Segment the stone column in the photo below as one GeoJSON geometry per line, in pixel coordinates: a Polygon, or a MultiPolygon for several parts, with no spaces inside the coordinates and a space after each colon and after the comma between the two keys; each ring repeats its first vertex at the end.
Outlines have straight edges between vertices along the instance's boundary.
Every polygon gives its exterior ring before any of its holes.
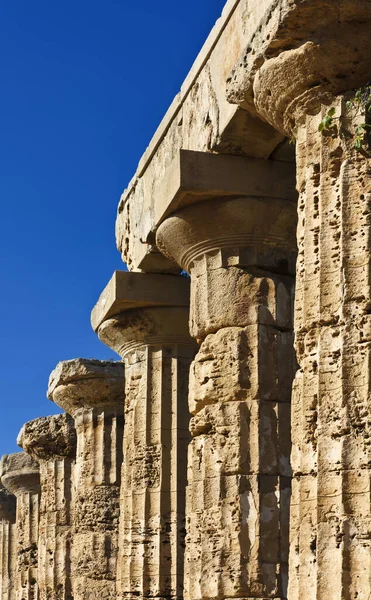
{"type": "Polygon", "coordinates": [[[38,584],[37,580],[39,516],[40,483],[39,466],[32,458],[23,452],[3,456],[1,463],[1,481],[5,488],[17,497],[17,512],[16,517],[17,539],[17,561],[16,600],[39,600],[38,584]]]}
{"type": "Polygon", "coordinates": [[[221,198],[185,207],[162,222],[157,233],[157,246],[191,275],[191,334],[202,343],[191,370],[189,402],[192,416],[191,425],[192,439],[188,464],[187,521],[185,596],[188,600],[224,598],[285,598],[287,583],[289,496],[290,492],[290,408],[291,386],[295,370],[292,328],[292,303],[296,250],[295,238],[296,203],[277,198],[270,197],[221,198]]]}
{"type": "Polygon", "coordinates": [[[75,485],[75,496],[72,535],[71,575],[72,583],[72,595],[75,600],[110,600],[116,597],[115,585],[117,552],[117,540],[119,509],[120,472],[122,461],[122,454],[124,394],[124,367],[122,363],[105,362],[94,360],[77,359],[59,363],[50,376],[48,392],[48,397],[74,418],[77,436],[76,464],[74,473],[75,485]]]}
{"type": "Polygon", "coordinates": [[[124,459],[122,477],[120,531],[118,574],[118,599],[148,599],[155,598],[180,600],[183,596],[183,569],[185,522],[185,499],[187,452],[189,440],[189,414],[187,404],[189,369],[196,347],[188,332],[189,279],[177,276],[129,273],[116,273],[102,295],[93,313],[93,326],[102,341],[122,356],[125,362],[126,384],[124,459]]]}
{"type": "Polygon", "coordinates": [[[71,528],[73,497],[73,468],[76,451],[76,435],[72,417],[65,414],[40,418],[25,424],[19,434],[17,442],[27,453],[39,463],[40,473],[41,492],[38,547],[38,580],[40,600],[72,600],[71,573],[71,528]]]}
{"type": "Polygon", "coordinates": [[[16,508],[16,500],[15,496],[7,491],[0,482],[0,600],[16,600],[16,508]]]}
{"type": "Polygon", "coordinates": [[[369,122],[370,88],[361,89],[369,78],[371,6],[363,2],[343,2],[330,7],[326,17],[327,29],[318,21],[311,24],[322,42],[307,41],[297,48],[266,61],[255,76],[254,89],[256,107],[262,115],[279,129],[296,138],[297,154],[297,186],[300,194],[299,207],[297,285],[295,319],[297,355],[300,367],[295,382],[293,413],[293,455],[294,482],[291,509],[290,600],[368,600],[371,596],[371,459],[370,428],[371,290],[370,284],[371,196],[371,152],[363,124],[369,122]]]}

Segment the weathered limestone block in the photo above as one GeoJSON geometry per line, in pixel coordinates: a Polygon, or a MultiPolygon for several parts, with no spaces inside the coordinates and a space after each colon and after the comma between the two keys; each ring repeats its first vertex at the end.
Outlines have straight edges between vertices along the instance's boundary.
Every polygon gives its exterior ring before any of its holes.
{"type": "Polygon", "coordinates": [[[7,491],[0,482],[0,600],[16,600],[16,531],[16,500],[15,496],[7,491]]]}
{"type": "Polygon", "coordinates": [[[296,365],[293,349],[292,324],[292,295],[295,264],[295,203],[272,197],[222,198],[184,208],[161,223],[157,235],[158,247],[191,274],[191,334],[202,343],[191,369],[189,400],[190,409],[194,416],[191,422],[192,441],[189,449],[188,469],[185,597],[190,600],[225,598],[286,598],[287,581],[289,500],[291,487],[290,446],[290,409],[291,387],[296,365]]]}
{"type": "MultiPolygon", "coordinates": [[[[292,3],[276,22],[275,31],[258,56],[246,61],[244,97],[260,115],[279,130],[296,138],[299,207],[297,285],[295,308],[296,348],[300,368],[295,381],[293,400],[293,448],[292,461],[294,478],[291,514],[289,600],[340,600],[344,598],[370,599],[371,595],[371,512],[370,479],[371,458],[370,387],[370,235],[371,161],[368,141],[363,133],[369,120],[368,110],[370,98],[366,89],[354,103],[355,90],[369,81],[371,4],[346,0],[337,3],[326,3],[325,11],[320,11],[321,2],[292,3]],[[296,41],[293,48],[291,33],[296,26],[296,41]],[[283,47],[289,41],[290,49],[283,47]]],[[[263,28],[261,34],[265,37],[269,28],[263,28]]]]}
{"type": "Polygon", "coordinates": [[[73,469],[76,452],[76,434],[72,417],[64,414],[48,417],[43,417],[27,423],[22,427],[16,443],[40,464],[41,499],[40,506],[39,532],[38,547],[38,583],[40,600],[72,600],[71,563],[71,527],[73,516],[73,469]]]}
{"type": "Polygon", "coordinates": [[[116,597],[116,566],[117,558],[120,476],[122,460],[122,447],[124,420],[124,364],[82,359],[59,362],[49,378],[48,397],[74,417],[77,436],[76,462],[74,471],[75,487],[74,513],[73,517],[71,566],[72,594],[74,600],[110,600],[116,597]]]}
{"type": "Polygon", "coordinates": [[[5,488],[17,497],[17,511],[16,515],[17,545],[17,555],[16,600],[39,600],[38,581],[38,543],[39,521],[40,482],[39,465],[29,456],[23,452],[3,456],[1,463],[1,481],[5,488]]]}
{"type": "Polygon", "coordinates": [[[121,493],[120,546],[117,581],[119,599],[141,598],[163,598],[180,600],[183,596],[183,570],[185,523],[185,496],[189,431],[189,415],[187,404],[189,369],[196,347],[188,332],[189,279],[166,275],[148,275],[121,273],[120,294],[114,298],[112,291],[117,275],[112,280],[103,293],[92,317],[93,326],[102,341],[121,355],[125,362],[126,384],[124,450],[121,493]],[[119,314],[113,315],[113,306],[119,307],[119,314]],[[173,306],[168,305],[169,297],[173,297],[173,306]],[[136,290],[136,309],[132,289],[136,290]]]}

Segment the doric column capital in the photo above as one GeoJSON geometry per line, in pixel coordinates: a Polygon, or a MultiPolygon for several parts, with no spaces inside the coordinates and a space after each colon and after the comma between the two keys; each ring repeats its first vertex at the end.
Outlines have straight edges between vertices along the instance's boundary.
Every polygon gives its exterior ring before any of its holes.
{"type": "Polygon", "coordinates": [[[124,203],[120,203],[117,220],[117,243],[123,259],[129,266],[130,271],[143,270],[151,273],[172,271],[179,272],[179,267],[174,261],[166,259],[154,244],[157,229],[163,220],[175,212],[189,205],[219,198],[248,196],[286,198],[296,199],[293,163],[276,160],[253,159],[243,156],[187,150],[182,148],[175,152],[172,160],[165,170],[160,170],[158,178],[149,196],[151,200],[151,209],[146,208],[142,196],[130,195],[124,203]]]}
{"type": "MultiPolygon", "coordinates": [[[[290,314],[278,314],[276,310],[276,293],[271,290],[271,283],[264,279],[267,273],[291,278],[295,272],[296,250],[296,203],[279,198],[254,196],[238,198],[224,198],[192,205],[184,208],[166,219],[160,226],[157,233],[157,246],[192,275],[190,322],[191,334],[199,340],[222,327],[249,325],[256,320],[256,311],[264,306],[269,307],[272,316],[285,328],[290,320],[290,314]]],[[[281,283],[279,294],[286,296],[287,292],[281,283]]]]}
{"type": "Polygon", "coordinates": [[[322,104],[329,105],[334,97],[365,85],[370,77],[371,47],[369,41],[371,18],[371,6],[369,0],[342,0],[331,2],[324,0],[302,0],[298,2],[283,0],[270,10],[254,38],[248,46],[228,78],[228,97],[231,102],[239,104],[258,114],[277,129],[289,136],[294,135],[301,120],[308,114],[313,115],[319,112],[322,104]]]}
{"type": "Polygon", "coordinates": [[[258,268],[282,268],[282,260],[287,263],[286,270],[293,274],[295,270],[296,245],[295,241],[296,213],[296,204],[279,198],[269,197],[260,198],[252,196],[239,198],[224,198],[192,205],[183,209],[166,219],[159,228],[157,235],[157,243],[162,252],[168,255],[190,273],[200,258],[206,254],[218,254],[221,264],[227,267],[237,265],[254,266],[258,268]],[[287,262],[288,253],[293,261],[287,262]]]}
{"type": "MultiPolygon", "coordinates": [[[[364,40],[355,40],[356,30],[352,28],[339,31],[343,37],[327,40],[320,44],[309,41],[298,48],[281,53],[280,55],[265,62],[255,76],[253,87],[254,91],[255,106],[260,116],[282,132],[290,136],[296,133],[297,128],[307,115],[317,114],[321,109],[322,104],[330,106],[336,96],[355,89],[367,83],[369,76],[370,53],[360,54],[357,45],[365,46],[364,40]]],[[[369,37],[369,23],[367,37],[369,37]]]]}
{"type": "Polygon", "coordinates": [[[82,410],[92,408],[122,408],[124,391],[124,367],[123,363],[79,358],[72,360],[60,362],[50,376],[47,394],[49,399],[53,401],[73,417],[82,410]]]}
{"type": "Polygon", "coordinates": [[[66,458],[74,458],[76,453],[76,433],[72,417],[66,414],[54,415],[56,416],[42,417],[26,423],[22,428],[17,439],[17,443],[25,452],[38,461],[45,461],[56,460],[66,458]]]}
{"type": "Polygon", "coordinates": [[[38,494],[40,491],[40,482],[39,467],[36,461],[24,452],[20,452],[7,455],[3,455],[1,462],[1,481],[6,489],[16,496],[26,493],[33,493],[38,494]]]}
{"type": "Polygon", "coordinates": [[[122,272],[116,272],[102,294],[92,313],[92,325],[102,342],[114,350],[123,357],[136,348],[159,345],[187,345],[192,344],[188,329],[189,297],[189,279],[186,277],[156,274],[142,274],[122,272]]]}
{"type": "Polygon", "coordinates": [[[0,481],[0,519],[11,523],[15,523],[16,517],[16,497],[5,488],[0,481]]]}

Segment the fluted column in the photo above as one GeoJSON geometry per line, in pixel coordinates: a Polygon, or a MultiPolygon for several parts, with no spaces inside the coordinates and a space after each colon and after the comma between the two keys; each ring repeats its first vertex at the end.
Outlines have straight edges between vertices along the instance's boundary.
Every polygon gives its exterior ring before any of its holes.
{"type": "Polygon", "coordinates": [[[16,600],[16,500],[15,496],[7,491],[0,482],[0,600],[16,600]]]}
{"type": "Polygon", "coordinates": [[[77,359],[59,363],[50,376],[48,397],[74,417],[77,436],[77,449],[74,475],[75,485],[75,494],[72,536],[71,576],[72,582],[72,593],[74,600],[109,600],[117,597],[115,583],[116,573],[120,478],[122,455],[124,392],[124,364],[91,360],[77,359]]]}
{"type": "Polygon", "coordinates": [[[41,491],[38,548],[38,583],[40,600],[72,600],[71,573],[71,527],[73,504],[73,468],[76,451],[76,435],[72,417],[65,414],[55,416],[43,417],[27,423],[23,426],[18,437],[17,442],[27,453],[39,463],[41,491]]]}
{"type": "Polygon", "coordinates": [[[126,387],[124,449],[124,459],[122,475],[119,556],[117,581],[118,597],[123,600],[132,598],[147,599],[155,598],[180,600],[183,596],[183,569],[185,522],[186,461],[189,438],[189,415],[187,403],[189,367],[197,348],[188,333],[189,280],[182,277],[159,275],[144,275],[132,273],[116,273],[104,292],[93,314],[93,325],[102,341],[119,353],[125,361],[126,387]]]}
{"type": "Polygon", "coordinates": [[[296,251],[295,244],[296,204],[276,197],[250,197],[216,200],[186,207],[164,220],[157,233],[157,246],[191,275],[191,334],[202,344],[191,369],[189,404],[193,417],[191,421],[192,440],[188,463],[187,520],[185,598],[192,600],[208,598],[285,598],[287,585],[288,529],[290,486],[290,407],[291,385],[295,369],[292,329],[292,299],[296,251]]]}
{"type": "Polygon", "coordinates": [[[1,482],[7,490],[16,496],[17,500],[16,525],[17,531],[17,551],[16,600],[39,600],[39,594],[37,578],[39,517],[40,485],[39,465],[25,453],[21,452],[3,456],[1,463],[1,482]]]}
{"type": "Polygon", "coordinates": [[[290,600],[368,600],[371,596],[371,463],[370,426],[371,290],[370,286],[371,194],[371,157],[366,125],[370,120],[370,88],[361,89],[369,80],[370,49],[369,37],[371,14],[369,2],[343,2],[328,6],[332,28],[323,28],[320,17],[312,26],[308,42],[265,62],[257,73],[254,82],[255,104],[261,115],[279,129],[296,138],[297,168],[297,186],[300,194],[299,207],[297,286],[295,309],[296,348],[300,368],[295,381],[293,401],[293,455],[294,484],[291,507],[290,600]],[[316,29],[321,43],[313,43],[312,33],[316,29]]]}

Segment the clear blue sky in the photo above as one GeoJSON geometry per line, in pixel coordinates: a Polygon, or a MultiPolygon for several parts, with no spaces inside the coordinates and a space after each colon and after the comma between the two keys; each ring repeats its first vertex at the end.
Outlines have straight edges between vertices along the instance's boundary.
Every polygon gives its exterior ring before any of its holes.
{"type": "Polygon", "coordinates": [[[119,196],[134,173],[138,161],[224,5],[225,0],[165,0],[132,2],[128,0],[11,0],[0,3],[1,94],[0,99],[0,172],[1,228],[0,243],[1,309],[0,363],[1,383],[0,454],[17,451],[15,439],[22,424],[27,420],[57,412],[45,395],[49,374],[59,360],[79,357],[111,358],[115,355],[97,339],[90,326],[90,311],[113,271],[124,267],[115,246],[114,227],[119,196]]]}

